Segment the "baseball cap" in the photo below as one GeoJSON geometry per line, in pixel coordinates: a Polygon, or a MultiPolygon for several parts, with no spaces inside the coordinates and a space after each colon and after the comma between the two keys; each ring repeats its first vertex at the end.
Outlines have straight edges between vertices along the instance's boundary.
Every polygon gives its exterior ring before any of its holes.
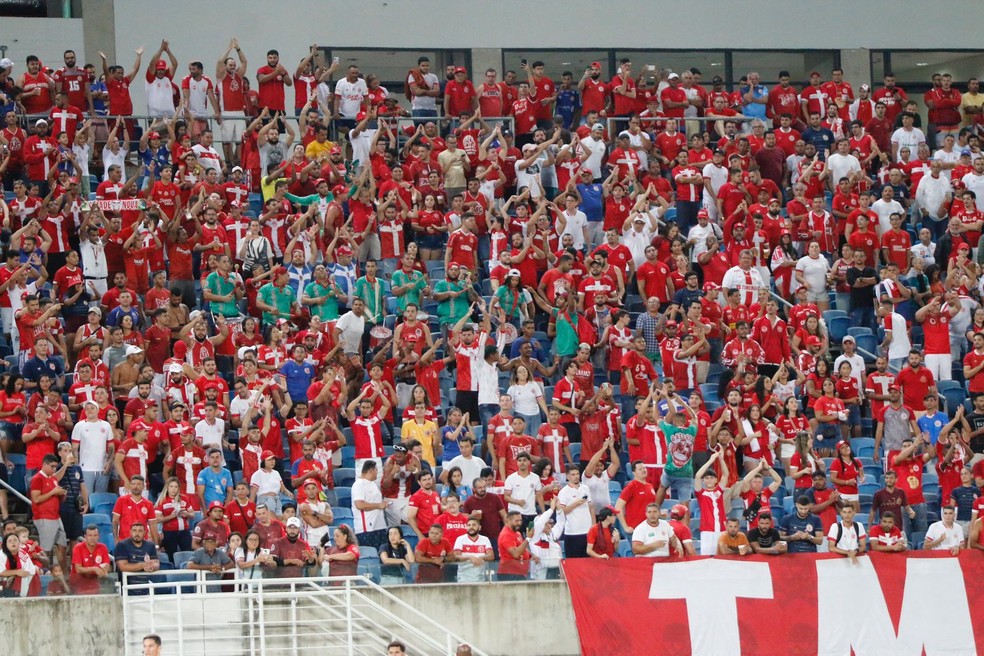
{"type": "Polygon", "coordinates": [[[631,138],[631,133],[623,130],[618,134],[618,138],[631,138]]]}
{"type": "Polygon", "coordinates": [[[676,327],[678,324],[676,320],[670,319],[665,322],[665,326],[668,327],[676,327]]]}
{"type": "Polygon", "coordinates": [[[521,272],[517,269],[510,269],[506,275],[508,276],[506,277],[521,277],[521,272]]]}
{"type": "Polygon", "coordinates": [[[678,74],[674,72],[669,74],[667,79],[680,79],[678,74]]]}
{"type": "Polygon", "coordinates": [[[171,373],[183,373],[183,368],[181,364],[175,362],[169,365],[168,370],[171,373]]]}
{"type": "Polygon", "coordinates": [[[0,68],[6,69],[8,68],[12,68],[14,64],[12,60],[8,58],[0,59],[0,68]]]}
{"type": "Polygon", "coordinates": [[[290,517],[286,522],[286,527],[290,527],[301,528],[301,522],[299,518],[295,517],[290,517]]]}
{"type": "Polygon", "coordinates": [[[596,61],[592,61],[590,65],[591,68],[601,68],[601,66],[600,62],[596,61]]]}
{"type": "Polygon", "coordinates": [[[697,216],[699,218],[709,218],[709,214],[706,209],[702,209],[698,211],[697,216]]]}
{"type": "Polygon", "coordinates": [[[704,292],[719,290],[720,286],[713,282],[706,282],[703,287],[704,292]]]}
{"type": "Polygon", "coordinates": [[[409,452],[406,446],[402,444],[397,444],[393,446],[393,447],[394,452],[405,453],[409,452]]]}
{"type": "Polygon", "coordinates": [[[213,533],[207,533],[202,539],[204,543],[204,541],[210,541],[217,542],[217,536],[213,533]]]}
{"type": "Polygon", "coordinates": [[[91,405],[97,408],[99,407],[97,403],[95,401],[91,400],[87,400],[81,405],[86,406],[91,405]]]}
{"type": "Polygon", "coordinates": [[[845,446],[850,446],[850,443],[846,440],[839,440],[837,443],[835,448],[838,450],[842,447],[845,446]]]}
{"type": "Polygon", "coordinates": [[[457,66],[459,67],[455,67],[454,71],[456,74],[459,73],[467,73],[467,72],[466,68],[462,66],[457,66]]]}
{"type": "Polygon", "coordinates": [[[169,68],[168,67],[167,63],[162,60],[158,60],[158,61],[155,67],[156,70],[166,70],[169,68]]]}
{"type": "Polygon", "coordinates": [[[893,384],[888,387],[889,391],[897,391],[901,392],[901,388],[898,384],[893,384]]]}
{"type": "Polygon", "coordinates": [[[604,130],[605,128],[603,124],[601,123],[596,123],[592,126],[591,131],[598,130],[604,130]]]}
{"type": "Polygon", "coordinates": [[[811,335],[806,337],[805,342],[805,346],[821,346],[821,340],[815,336],[811,335]]]}
{"type": "Polygon", "coordinates": [[[351,247],[346,244],[343,244],[336,249],[336,254],[342,256],[342,255],[349,256],[353,254],[351,247]]]}
{"type": "Polygon", "coordinates": [[[821,77],[821,75],[817,70],[816,72],[815,70],[810,72],[809,77],[815,77],[813,76],[820,77],[821,77]]]}
{"type": "Polygon", "coordinates": [[[870,90],[870,86],[867,84],[863,84],[858,88],[861,90],[870,90]]]}
{"type": "Polygon", "coordinates": [[[237,172],[235,171],[243,172],[243,171],[242,167],[238,166],[234,166],[231,170],[231,172],[237,172]]]}
{"type": "Polygon", "coordinates": [[[360,121],[366,118],[367,114],[365,111],[359,111],[356,117],[356,121],[360,121]]]}
{"type": "Polygon", "coordinates": [[[522,152],[526,152],[531,151],[536,149],[536,145],[530,143],[526,143],[522,148],[522,152]]]}
{"type": "Polygon", "coordinates": [[[216,500],[211,502],[208,507],[208,511],[210,511],[217,508],[224,511],[224,506],[221,502],[216,500]]]}
{"type": "Polygon", "coordinates": [[[134,345],[128,345],[126,349],[125,354],[127,356],[141,353],[144,351],[141,347],[134,345]]]}
{"type": "Polygon", "coordinates": [[[44,119],[38,119],[35,123],[35,127],[42,125],[48,125],[48,122],[44,119]]]}
{"type": "Polygon", "coordinates": [[[340,146],[336,145],[331,148],[330,153],[331,154],[341,154],[342,150],[340,146]]]}
{"type": "Polygon", "coordinates": [[[278,277],[279,276],[288,274],[288,270],[283,266],[279,266],[275,268],[273,273],[274,277],[278,277]]]}
{"type": "Polygon", "coordinates": [[[272,458],[276,458],[275,454],[270,450],[264,450],[261,455],[260,461],[263,462],[267,460],[272,458]]]}
{"type": "Polygon", "coordinates": [[[151,140],[156,139],[160,139],[161,137],[160,133],[156,131],[153,131],[148,134],[148,139],[151,140]]]}
{"type": "Polygon", "coordinates": [[[593,176],[593,172],[590,169],[586,168],[582,168],[580,171],[580,175],[588,175],[593,176]]]}
{"type": "Polygon", "coordinates": [[[324,178],[318,178],[315,182],[315,186],[317,186],[323,183],[326,184],[329,182],[324,178]]]}
{"type": "Polygon", "coordinates": [[[683,504],[677,504],[672,506],[670,510],[670,517],[681,518],[685,516],[688,511],[688,507],[683,504]]]}
{"type": "Polygon", "coordinates": [[[842,339],[842,344],[844,344],[848,342],[856,343],[856,342],[855,338],[851,335],[845,335],[842,339]]]}
{"type": "Polygon", "coordinates": [[[102,316],[102,312],[100,308],[98,307],[91,307],[88,311],[88,313],[95,313],[99,316],[101,317],[102,316]]]}
{"type": "Polygon", "coordinates": [[[238,200],[234,200],[229,203],[231,209],[232,208],[241,208],[241,204],[238,200]]]}

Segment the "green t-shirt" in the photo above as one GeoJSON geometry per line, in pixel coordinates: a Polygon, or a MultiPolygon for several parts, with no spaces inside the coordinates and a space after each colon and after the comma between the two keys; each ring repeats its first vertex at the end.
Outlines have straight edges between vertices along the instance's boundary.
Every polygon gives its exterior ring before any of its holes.
{"type": "Polygon", "coordinates": [[[505,313],[507,319],[514,319],[520,316],[520,312],[526,302],[526,295],[525,291],[514,294],[507,285],[500,285],[496,290],[494,295],[498,300],[499,305],[505,313]]]}
{"type": "Polygon", "coordinates": [[[323,286],[315,281],[313,281],[305,287],[304,292],[307,297],[327,297],[323,303],[316,305],[311,305],[307,306],[310,310],[312,316],[316,316],[323,320],[333,320],[338,318],[338,307],[334,287],[331,285],[323,286]]]}
{"type": "MultiPolygon", "coordinates": [[[[468,312],[469,304],[467,293],[461,295],[443,300],[438,305],[438,315],[441,323],[448,323],[455,324],[468,312]]],[[[434,286],[434,294],[446,292],[458,291],[466,288],[465,283],[444,281],[437,282],[434,286]]]]}
{"type": "Polygon", "coordinates": [[[561,314],[558,308],[553,308],[551,311],[555,319],[556,336],[554,340],[555,354],[562,357],[568,356],[572,357],[576,355],[579,342],[576,326],[578,318],[576,314],[574,315],[561,314]],[[573,318],[574,323],[570,322],[573,318]]]}
{"type": "Polygon", "coordinates": [[[413,282],[413,287],[401,296],[397,296],[397,306],[401,313],[405,310],[407,305],[411,303],[421,306],[421,293],[427,284],[426,278],[420,271],[412,270],[409,275],[400,268],[392,274],[392,287],[401,287],[413,282]]]}
{"type": "Polygon", "coordinates": [[[354,293],[355,297],[362,299],[366,307],[365,315],[368,322],[376,324],[382,323],[385,313],[384,286],[381,280],[377,278],[374,284],[369,282],[367,278],[364,276],[357,279],[355,283],[354,293]]]}
{"type": "Polygon", "coordinates": [[[271,324],[276,322],[279,318],[289,319],[291,314],[291,307],[296,298],[293,290],[287,284],[282,288],[278,288],[272,283],[267,283],[260,288],[258,294],[259,298],[265,303],[272,306],[276,309],[275,313],[263,312],[262,319],[265,324],[271,324]]]}
{"type": "MultiPolygon", "coordinates": [[[[234,292],[235,288],[235,284],[234,279],[231,275],[227,277],[222,276],[218,271],[214,271],[206,277],[205,285],[208,291],[214,295],[224,296],[234,292]]],[[[230,301],[210,301],[210,311],[215,314],[220,314],[225,317],[232,317],[237,316],[239,312],[235,297],[234,295],[230,301]]]]}
{"type": "Polygon", "coordinates": [[[672,424],[661,421],[659,427],[665,437],[667,452],[667,460],[664,470],[668,476],[683,478],[693,478],[694,474],[692,459],[694,442],[697,430],[697,425],[693,424],[685,428],[679,428],[672,424]]]}

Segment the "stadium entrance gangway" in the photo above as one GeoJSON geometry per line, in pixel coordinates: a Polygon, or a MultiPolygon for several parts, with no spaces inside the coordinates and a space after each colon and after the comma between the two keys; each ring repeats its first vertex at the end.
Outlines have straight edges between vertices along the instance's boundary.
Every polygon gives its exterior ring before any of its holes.
{"type": "MultiPolygon", "coordinates": [[[[149,633],[160,635],[168,653],[178,656],[277,656],[281,654],[331,656],[374,656],[385,653],[388,642],[399,639],[413,655],[451,656],[465,640],[395,595],[363,576],[340,577],[274,578],[246,580],[207,580],[203,571],[171,570],[156,573],[148,583],[144,574],[125,573],[122,588],[126,656],[142,654],[142,638],[149,633]]],[[[488,656],[472,645],[473,655],[488,656]]]]}

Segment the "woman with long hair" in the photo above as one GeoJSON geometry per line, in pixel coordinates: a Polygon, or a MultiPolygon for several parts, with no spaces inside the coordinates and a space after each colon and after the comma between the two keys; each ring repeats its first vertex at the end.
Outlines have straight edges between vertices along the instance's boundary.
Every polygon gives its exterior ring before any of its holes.
{"type": "Polygon", "coordinates": [[[0,596],[9,596],[20,597],[37,596],[40,592],[40,581],[38,577],[38,569],[26,551],[22,551],[19,537],[15,532],[4,536],[0,549],[0,596]]]}
{"type": "Polygon", "coordinates": [[[765,459],[768,464],[772,464],[769,424],[762,415],[761,406],[753,402],[744,411],[742,420],[738,422],[738,435],[736,441],[737,445],[742,448],[743,456],[743,465],[746,471],[750,471],[756,467],[761,460],[765,459]]]}
{"type": "Polygon", "coordinates": [[[592,526],[587,535],[587,553],[589,557],[606,560],[613,558],[619,539],[619,534],[614,528],[616,517],[611,507],[604,507],[596,516],[596,523],[592,526]]]}
{"type": "Polygon", "coordinates": [[[779,243],[772,253],[770,261],[770,267],[779,295],[785,298],[789,298],[791,294],[791,284],[795,267],[799,257],[793,245],[792,234],[787,230],[783,230],[780,235],[779,243]]]}
{"type": "Polygon", "coordinates": [[[263,579],[263,566],[274,566],[275,560],[268,549],[261,548],[262,538],[256,530],[249,530],[246,535],[242,545],[236,551],[233,558],[236,564],[236,570],[240,579],[263,579]]]}
{"type": "Polygon", "coordinates": [[[292,494],[286,487],[280,473],[275,470],[276,457],[271,451],[264,451],[261,455],[260,469],[253,473],[250,480],[251,495],[257,505],[264,505],[275,515],[279,517],[282,513],[282,506],[281,495],[293,498],[292,494]]]}
{"type": "Polygon", "coordinates": [[[327,534],[321,539],[324,550],[322,557],[322,575],[327,576],[356,576],[358,572],[358,564],[360,553],[356,537],[351,527],[346,524],[342,524],[335,528],[333,536],[335,543],[331,546],[327,546],[328,540],[327,534]]]}
{"type": "Polygon", "coordinates": [[[506,393],[513,399],[513,412],[526,421],[526,434],[536,436],[548,409],[543,394],[541,386],[533,379],[531,370],[523,364],[519,364],[513,370],[509,386],[506,393]]]}
{"type": "Polygon", "coordinates": [[[191,522],[195,515],[195,502],[189,495],[181,493],[181,483],[177,477],[171,476],[167,480],[155,506],[156,512],[156,520],[162,527],[162,546],[173,562],[174,554],[179,551],[189,551],[192,547],[191,522]]]}
{"type": "Polygon", "coordinates": [[[822,395],[814,402],[814,419],[816,423],[815,434],[819,441],[829,440],[826,445],[827,449],[838,440],[842,438],[841,427],[848,421],[848,413],[842,400],[836,397],[836,384],[832,378],[824,378],[821,382],[822,395]]]}
{"type": "Polygon", "coordinates": [[[794,395],[786,399],[783,409],[783,414],[777,418],[775,425],[779,432],[780,458],[785,470],[789,471],[791,460],[796,452],[796,438],[801,432],[810,430],[809,421],[801,414],[799,401],[794,395]]]}
{"type": "Polygon", "coordinates": [[[817,316],[813,315],[809,315],[795,332],[790,344],[793,354],[798,356],[800,352],[806,348],[806,339],[811,336],[817,338],[820,342],[820,349],[817,355],[826,354],[829,350],[829,341],[827,332],[817,316]]]}
{"type": "Polygon", "coordinates": [[[412,388],[410,402],[402,411],[402,420],[405,422],[414,420],[414,409],[417,403],[423,402],[427,410],[426,421],[438,422],[438,414],[434,404],[432,402],[426,389],[421,385],[417,384],[412,388]]]}
{"type": "Polygon", "coordinates": [[[494,291],[488,311],[492,316],[503,317],[505,321],[519,328],[522,319],[533,316],[533,307],[532,298],[524,287],[518,270],[512,269],[507,274],[503,283],[494,291]]]}
{"type": "Polygon", "coordinates": [[[463,479],[463,474],[460,467],[454,466],[449,469],[447,475],[447,481],[441,494],[442,500],[447,498],[451,494],[456,494],[462,504],[472,493],[471,486],[466,483],[463,479]]]}
{"type": "Polygon", "coordinates": [[[380,548],[378,553],[381,561],[381,581],[382,585],[402,584],[407,582],[407,575],[410,571],[415,561],[414,556],[414,551],[398,526],[391,526],[387,532],[387,540],[380,548]]]}
{"type": "Polygon", "coordinates": [[[258,368],[274,372],[279,372],[281,367],[288,359],[288,355],[285,344],[285,333],[277,326],[270,326],[267,333],[265,344],[260,347],[257,353],[257,360],[258,368]]]}
{"type": "Polygon", "coordinates": [[[830,467],[830,477],[843,502],[850,503],[856,512],[860,512],[858,486],[864,482],[864,468],[860,461],[854,457],[853,450],[848,440],[840,440],[837,445],[835,458],[830,467]]]}
{"type": "Polygon", "coordinates": [[[470,419],[467,414],[463,414],[459,408],[451,407],[448,411],[447,424],[440,429],[441,443],[441,454],[442,468],[446,468],[450,461],[461,454],[460,446],[458,440],[464,435],[470,436],[474,444],[477,442],[470,423],[470,419]]]}
{"type": "Polygon", "coordinates": [[[123,335],[123,340],[124,344],[137,346],[143,349],[144,343],[144,339],[142,334],[135,327],[133,317],[128,314],[123,314],[120,319],[120,325],[123,335]]]}
{"type": "Polygon", "coordinates": [[[806,407],[805,414],[810,422],[811,430],[816,431],[817,427],[814,410],[817,400],[823,396],[823,382],[826,380],[831,380],[831,366],[830,361],[825,358],[818,358],[815,364],[814,371],[807,376],[803,388],[803,395],[806,402],[806,407]]]}
{"type": "Polygon", "coordinates": [[[813,447],[814,443],[813,437],[808,430],[802,430],[797,433],[794,439],[794,451],[786,470],[789,476],[795,480],[794,488],[803,490],[811,488],[813,484],[812,479],[814,472],[825,472],[825,464],[813,447]]]}
{"type": "Polygon", "coordinates": [[[4,388],[0,393],[0,435],[9,443],[20,442],[22,438],[22,432],[24,421],[28,411],[24,390],[24,378],[20,375],[15,373],[8,375],[4,388]]]}
{"type": "Polygon", "coordinates": [[[539,512],[543,512],[552,499],[556,497],[561,487],[557,479],[553,470],[553,466],[549,459],[545,458],[540,458],[531,468],[532,473],[539,478],[544,491],[541,499],[538,499],[537,504],[539,508],[539,512]]]}
{"type": "Polygon", "coordinates": [[[438,191],[434,193],[427,192],[423,194],[422,206],[409,214],[411,228],[413,232],[415,241],[419,247],[421,259],[425,261],[440,260],[443,256],[443,249],[448,229],[438,203],[438,191]]]}

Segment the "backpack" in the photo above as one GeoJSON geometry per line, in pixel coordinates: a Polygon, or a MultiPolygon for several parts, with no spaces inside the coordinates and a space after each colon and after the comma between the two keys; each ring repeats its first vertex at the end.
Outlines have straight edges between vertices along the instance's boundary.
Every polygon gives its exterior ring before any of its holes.
{"type": "MultiPolygon", "coordinates": [[[[837,525],[837,529],[835,542],[835,546],[837,545],[842,537],[844,528],[842,522],[838,520],[837,525]]],[[[860,545],[861,526],[860,523],[855,521],[853,522],[856,533],[858,537],[859,545],[860,545]]]]}

